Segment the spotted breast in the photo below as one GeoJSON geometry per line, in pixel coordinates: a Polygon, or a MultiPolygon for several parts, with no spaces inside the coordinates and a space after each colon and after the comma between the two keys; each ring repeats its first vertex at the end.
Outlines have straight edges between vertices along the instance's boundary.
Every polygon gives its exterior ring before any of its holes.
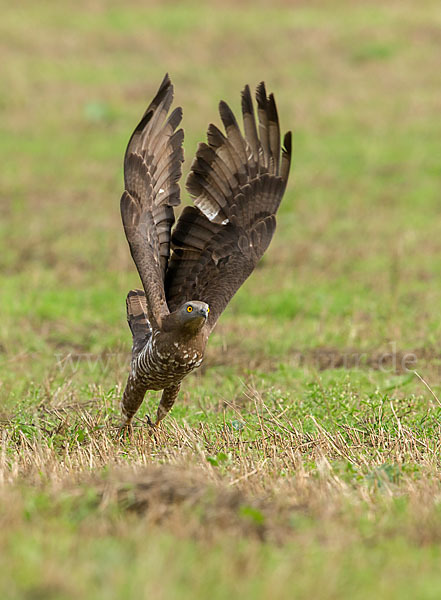
{"type": "Polygon", "coordinates": [[[182,339],[169,344],[161,335],[161,331],[155,331],[143,349],[133,361],[132,369],[139,375],[148,389],[159,390],[180,383],[185,376],[200,366],[203,360],[203,344],[196,338],[190,343],[186,340],[182,339]]]}

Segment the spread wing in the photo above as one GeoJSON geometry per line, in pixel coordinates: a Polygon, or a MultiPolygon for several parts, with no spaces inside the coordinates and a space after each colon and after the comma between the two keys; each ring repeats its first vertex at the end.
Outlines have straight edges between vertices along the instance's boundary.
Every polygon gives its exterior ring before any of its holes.
{"type": "Polygon", "coordinates": [[[200,143],[187,180],[187,188],[194,199],[194,206],[185,208],[173,232],[172,241],[172,254],[166,276],[166,294],[169,307],[172,312],[184,301],[200,300],[210,304],[209,325],[211,329],[235,293],[251,273],[269,245],[276,226],[275,216],[287,184],[291,157],[291,132],[285,134],[284,147],[281,154],[278,115],[273,95],[267,96],[264,83],[260,83],[256,92],[259,124],[257,128],[249,87],[242,91],[242,108],[245,133],[243,137],[231,109],[222,101],[219,106],[220,115],[226,130],[226,136],[214,125],[209,126],[207,137],[208,144],[200,143]]]}
{"type": "Polygon", "coordinates": [[[182,118],[182,108],[177,108],[166,118],[173,99],[173,87],[167,74],[157,93],[131,137],[124,157],[124,172],[125,190],[121,199],[121,213],[124,227],[130,250],[138,271],[146,294],[148,317],[153,326],[160,327],[163,316],[169,313],[164,290],[164,278],[170,254],[170,230],[175,220],[173,207],[180,203],[180,192],[178,181],[181,175],[181,166],[183,159],[182,145],[184,134],[182,129],[175,131],[182,118]]]}

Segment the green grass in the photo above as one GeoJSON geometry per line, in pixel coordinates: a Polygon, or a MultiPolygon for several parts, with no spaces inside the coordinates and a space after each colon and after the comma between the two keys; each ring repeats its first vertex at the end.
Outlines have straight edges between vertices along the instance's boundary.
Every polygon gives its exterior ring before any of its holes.
{"type": "Polygon", "coordinates": [[[440,593],[440,404],[441,270],[439,68],[440,9],[436,1],[359,3],[340,0],[271,5],[260,2],[103,3],[84,0],[80,2],[3,4],[1,21],[2,69],[0,139],[0,423],[0,597],[5,598],[311,598],[438,598],[440,593]],[[203,368],[185,380],[179,400],[158,438],[149,438],[143,417],[156,411],[157,396],[148,395],[132,441],[117,439],[118,405],[128,368],[130,337],[125,320],[125,293],[138,282],[119,220],[119,199],[122,188],[122,158],[129,135],[167,70],[175,85],[175,102],[184,108],[186,171],[209,122],[219,123],[216,104],[223,97],[237,112],[242,86],[264,80],[277,99],[282,128],[294,130],[294,158],[291,179],[279,213],[277,233],[261,265],[234,298],[212,336],[203,368]]]}

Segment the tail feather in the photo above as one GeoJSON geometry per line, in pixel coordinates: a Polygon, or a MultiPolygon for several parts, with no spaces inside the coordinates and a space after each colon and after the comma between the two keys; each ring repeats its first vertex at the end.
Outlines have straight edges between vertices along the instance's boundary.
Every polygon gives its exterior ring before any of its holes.
{"type": "Polygon", "coordinates": [[[151,335],[151,327],[147,317],[147,310],[145,293],[143,290],[135,289],[129,292],[126,299],[127,315],[127,320],[133,336],[133,346],[132,351],[133,355],[137,354],[144,347],[151,335]]]}

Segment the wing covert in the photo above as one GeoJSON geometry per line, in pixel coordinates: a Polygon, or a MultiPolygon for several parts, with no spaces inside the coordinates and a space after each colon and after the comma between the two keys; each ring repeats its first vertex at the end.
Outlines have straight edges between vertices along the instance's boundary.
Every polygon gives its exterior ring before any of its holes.
{"type": "Polygon", "coordinates": [[[256,124],[249,86],[242,91],[242,109],[245,135],[243,136],[232,112],[225,102],[220,102],[219,111],[226,132],[226,136],[214,125],[209,125],[206,143],[199,144],[186,184],[187,188],[194,200],[194,206],[185,208],[178,221],[172,235],[172,253],[166,276],[165,287],[169,309],[173,312],[183,301],[200,300],[210,305],[209,326],[212,328],[232,297],[254,269],[270,243],[276,224],[275,216],[287,184],[291,157],[291,132],[286,133],[281,154],[279,121],[273,95],[267,96],[264,83],[257,87],[257,97],[259,125],[256,124]]]}

